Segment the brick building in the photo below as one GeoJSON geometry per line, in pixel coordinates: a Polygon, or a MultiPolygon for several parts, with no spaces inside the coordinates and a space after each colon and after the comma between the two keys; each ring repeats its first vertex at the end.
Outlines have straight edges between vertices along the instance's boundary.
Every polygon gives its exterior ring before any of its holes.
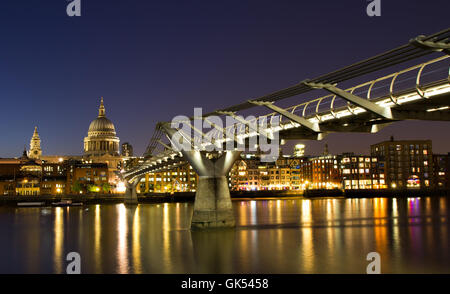
{"type": "Polygon", "coordinates": [[[409,140],[395,141],[392,137],[391,140],[382,142],[377,144],[371,145],[371,155],[378,157],[380,161],[384,162],[386,178],[386,185],[390,188],[428,188],[432,186],[433,169],[432,144],[431,140],[409,140]]]}

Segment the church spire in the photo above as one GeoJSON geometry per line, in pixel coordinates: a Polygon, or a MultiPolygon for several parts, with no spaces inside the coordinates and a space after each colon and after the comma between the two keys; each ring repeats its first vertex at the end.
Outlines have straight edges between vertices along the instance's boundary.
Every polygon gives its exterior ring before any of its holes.
{"type": "Polygon", "coordinates": [[[33,134],[33,138],[39,138],[39,135],[37,131],[37,126],[35,126],[34,133],[33,134]]]}
{"type": "Polygon", "coordinates": [[[98,117],[100,118],[101,117],[105,117],[105,109],[103,101],[103,97],[101,97],[101,100],[99,109],[99,113],[98,117]]]}
{"type": "Polygon", "coordinates": [[[30,141],[30,145],[29,158],[38,159],[39,159],[42,154],[41,145],[41,141],[37,130],[37,126],[36,125],[33,134],[33,135],[30,141]]]}

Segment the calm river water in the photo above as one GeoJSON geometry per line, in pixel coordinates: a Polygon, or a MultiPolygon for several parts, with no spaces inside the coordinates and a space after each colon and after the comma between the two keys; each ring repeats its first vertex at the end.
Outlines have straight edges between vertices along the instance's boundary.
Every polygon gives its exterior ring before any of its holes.
{"type": "Polygon", "coordinates": [[[381,256],[381,273],[450,273],[450,228],[448,223],[450,214],[450,197],[425,198],[325,199],[308,200],[304,199],[251,200],[233,201],[237,225],[236,229],[205,232],[190,232],[189,227],[193,203],[144,204],[131,208],[121,205],[98,205],[64,208],[26,208],[0,207],[0,273],[66,273],[66,255],[73,250],[81,255],[81,273],[365,273],[367,264],[366,257],[369,252],[378,252],[381,256]]]}

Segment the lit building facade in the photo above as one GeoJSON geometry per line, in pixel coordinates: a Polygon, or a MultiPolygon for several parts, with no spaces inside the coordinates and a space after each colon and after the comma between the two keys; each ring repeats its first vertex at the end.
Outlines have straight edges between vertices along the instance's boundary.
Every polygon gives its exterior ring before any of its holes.
{"type": "Polygon", "coordinates": [[[67,162],[66,165],[67,180],[66,181],[66,189],[67,193],[71,194],[96,193],[108,193],[112,190],[108,180],[108,165],[104,163],[85,163],[73,161],[74,162],[67,162]]]}
{"type": "Polygon", "coordinates": [[[450,153],[446,154],[433,154],[433,184],[435,188],[440,189],[450,189],[450,153]]]}
{"type": "Polygon", "coordinates": [[[188,163],[184,163],[174,168],[154,173],[148,173],[141,179],[141,183],[138,185],[137,190],[140,193],[163,193],[186,192],[195,192],[197,188],[197,175],[193,169],[188,163]]]}
{"type": "Polygon", "coordinates": [[[237,160],[231,169],[229,179],[229,183],[231,190],[258,190],[265,189],[262,187],[267,187],[269,182],[269,177],[270,171],[267,165],[260,164],[260,160],[249,155],[246,159],[242,158],[237,160]]]}
{"type": "Polygon", "coordinates": [[[41,193],[41,195],[59,195],[71,192],[66,188],[67,180],[67,169],[66,167],[67,161],[63,161],[61,157],[61,159],[55,162],[49,162],[43,161],[42,166],[41,193]]]}
{"type": "Polygon", "coordinates": [[[96,193],[100,192],[108,194],[111,188],[108,182],[108,166],[104,163],[96,163],[88,164],[81,161],[72,159],[55,162],[47,162],[40,160],[35,160],[27,157],[25,150],[24,155],[17,159],[0,160],[0,195],[21,196],[56,195],[80,193],[96,193]]]}
{"type": "Polygon", "coordinates": [[[431,140],[414,140],[394,141],[392,137],[391,140],[371,145],[371,155],[377,157],[380,161],[384,162],[384,166],[386,179],[386,184],[388,188],[413,189],[424,188],[428,188],[432,186],[433,169],[432,144],[431,140]]]}
{"type": "Polygon", "coordinates": [[[334,155],[325,155],[322,156],[310,158],[303,163],[301,169],[301,174],[305,184],[305,189],[330,189],[341,188],[341,176],[339,164],[340,158],[334,155]]]}
{"type": "MultiPolygon", "coordinates": [[[[17,193],[16,189],[18,184],[23,185],[24,180],[21,166],[29,161],[26,150],[24,150],[23,155],[18,158],[0,158],[0,195],[13,196],[17,193]]],[[[20,192],[25,192],[23,189],[20,192]]],[[[22,186],[19,188],[24,188],[22,186]]]]}
{"type": "Polygon", "coordinates": [[[4,177],[0,177],[0,196],[14,196],[16,193],[16,181],[15,179],[10,177],[6,178],[4,177]]]}
{"type": "Polygon", "coordinates": [[[15,195],[24,196],[36,196],[40,195],[40,178],[36,176],[32,176],[29,175],[21,177],[20,178],[16,180],[16,191],[15,195]]]}
{"type": "Polygon", "coordinates": [[[42,176],[42,165],[38,163],[35,160],[31,159],[23,164],[21,164],[20,170],[20,174],[16,176],[16,195],[27,196],[36,196],[41,194],[40,184],[42,176]]]}
{"type": "Polygon", "coordinates": [[[41,182],[40,183],[40,194],[43,195],[58,195],[67,194],[66,185],[66,177],[64,176],[46,176],[48,177],[43,177],[41,182]]]}
{"type": "Polygon", "coordinates": [[[340,162],[341,173],[342,177],[342,187],[347,190],[362,189],[383,189],[387,188],[385,176],[384,162],[378,160],[378,157],[374,156],[354,155],[356,154],[348,153],[342,155],[340,162]]]}
{"type": "Polygon", "coordinates": [[[126,142],[122,144],[121,149],[121,155],[125,157],[132,157],[133,155],[133,148],[131,144],[127,142],[126,142]]]}
{"type": "Polygon", "coordinates": [[[333,188],[340,185],[339,180],[335,180],[336,176],[336,172],[333,168],[332,172],[328,168],[323,172],[316,167],[319,162],[316,158],[281,156],[275,163],[262,163],[258,157],[243,158],[237,161],[230,172],[230,186],[231,190],[240,191],[278,190],[303,190],[307,188],[323,187],[324,188],[333,188]],[[332,182],[332,184],[322,184],[322,178],[332,182]]]}

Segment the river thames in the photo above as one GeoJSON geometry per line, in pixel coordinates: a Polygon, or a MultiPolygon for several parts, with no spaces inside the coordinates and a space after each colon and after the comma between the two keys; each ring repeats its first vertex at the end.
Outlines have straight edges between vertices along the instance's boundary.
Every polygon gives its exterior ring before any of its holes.
{"type": "Polygon", "coordinates": [[[450,273],[449,227],[450,197],[423,197],[417,198],[321,199],[286,198],[282,199],[233,200],[237,228],[233,229],[203,232],[190,232],[189,227],[193,203],[140,204],[136,207],[127,207],[123,204],[93,205],[81,207],[28,208],[0,207],[0,273],[65,273],[68,262],[65,256],[70,252],[78,252],[81,257],[81,273],[88,273],[365,273],[368,262],[365,258],[369,252],[378,252],[381,257],[381,273],[450,273]]]}

